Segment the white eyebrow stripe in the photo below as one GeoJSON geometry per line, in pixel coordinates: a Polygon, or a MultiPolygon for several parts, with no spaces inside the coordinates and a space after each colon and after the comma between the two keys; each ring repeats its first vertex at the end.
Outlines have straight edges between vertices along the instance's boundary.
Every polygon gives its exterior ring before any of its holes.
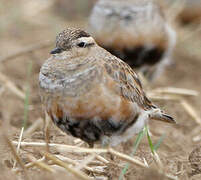
{"type": "Polygon", "coordinates": [[[88,43],[86,44],[94,43],[94,39],[91,37],[82,37],[78,39],[81,43],[81,41],[88,43]]]}

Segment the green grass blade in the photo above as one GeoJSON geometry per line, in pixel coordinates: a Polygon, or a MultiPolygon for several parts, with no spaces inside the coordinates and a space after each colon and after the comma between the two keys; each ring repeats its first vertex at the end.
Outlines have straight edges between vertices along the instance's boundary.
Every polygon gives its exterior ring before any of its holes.
{"type": "Polygon", "coordinates": [[[123,178],[127,171],[130,165],[129,163],[126,163],[125,167],[123,168],[119,177],[119,180],[123,180],[123,178]]]}
{"type": "MultiPolygon", "coordinates": [[[[133,156],[135,154],[138,147],[141,141],[144,136],[146,131],[145,130],[144,128],[138,135],[133,146],[133,152],[132,150],[131,156],[133,156]]],[[[127,163],[121,172],[120,177],[119,175],[119,180],[122,180],[127,171],[129,167],[129,163],[127,163]]]]}
{"type": "Polygon", "coordinates": [[[154,155],[155,150],[150,136],[149,134],[149,130],[147,124],[145,127],[147,135],[148,141],[152,154],[154,155]]]}
{"type": "Polygon", "coordinates": [[[132,157],[135,153],[142,139],[145,134],[145,130],[143,129],[138,135],[134,144],[132,153],[131,154],[132,157]]]}
{"type": "Polygon", "coordinates": [[[164,134],[163,134],[158,141],[154,146],[154,149],[156,152],[163,141],[166,135],[164,134]]]}
{"type": "MultiPolygon", "coordinates": [[[[148,141],[152,154],[154,154],[156,150],[157,150],[164,139],[165,138],[165,134],[163,134],[155,145],[153,145],[153,143],[149,134],[149,131],[148,126],[144,126],[146,127],[139,133],[133,146],[133,150],[131,154],[132,157],[135,154],[138,147],[141,141],[145,134],[147,134],[148,141]]],[[[123,180],[123,178],[127,171],[130,165],[131,164],[127,163],[124,168],[123,168],[119,177],[119,180],[123,180]]]]}

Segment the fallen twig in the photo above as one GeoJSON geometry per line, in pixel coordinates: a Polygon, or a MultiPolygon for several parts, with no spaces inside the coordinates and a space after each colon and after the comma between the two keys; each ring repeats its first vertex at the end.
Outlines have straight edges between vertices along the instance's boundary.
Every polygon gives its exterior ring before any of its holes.
{"type": "MultiPolygon", "coordinates": [[[[43,155],[43,157],[33,162],[32,162],[25,164],[25,166],[27,169],[32,167],[35,166],[35,162],[38,161],[36,162],[41,162],[45,161],[45,157],[43,155]]],[[[21,171],[21,169],[14,169],[13,171],[17,173],[21,171]]]]}
{"type": "Polygon", "coordinates": [[[121,159],[131,163],[137,165],[141,167],[147,168],[147,166],[143,163],[138,160],[131,157],[127,155],[114,150],[115,149],[110,148],[109,147],[108,152],[120,158],[121,159]]]}
{"type": "MultiPolygon", "coordinates": [[[[141,167],[147,167],[147,166],[138,160],[131,157],[127,155],[116,151],[111,148],[107,149],[98,149],[94,148],[94,149],[78,147],[77,146],[73,146],[60,144],[54,144],[50,143],[49,146],[50,147],[54,147],[59,150],[67,152],[76,153],[110,153],[114,155],[115,155],[121,159],[122,159],[131,163],[137,165],[141,167]]],[[[21,142],[21,146],[29,146],[42,147],[46,146],[46,143],[32,142],[21,142]]],[[[17,142],[15,141],[12,142],[14,143],[12,144],[17,145],[17,142]]]]}
{"type": "Polygon", "coordinates": [[[46,158],[51,160],[56,164],[62,167],[63,167],[70,172],[81,179],[86,180],[90,180],[93,179],[89,177],[82,172],[71,167],[68,166],[70,165],[68,165],[54,156],[49,153],[45,153],[45,156],[46,158]]]}
{"type": "Polygon", "coordinates": [[[76,170],[80,170],[86,167],[89,163],[95,159],[96,155],[97,154],[93,154],[91,155],[88,157],[87,157],[83,160],[82,161],[80,164],[77,164],[76,169],[76,170]]]}
{"type": "MultiPolygon", "coordinates": [[[[81,164],[82,166],[82,160],[77,161],[75,160],[70,159],[70,158],[59,155],[55,155],[57,158],[65,162],[72,164],[76,166],[76,165],[81,164]]],[[[98,165],[98,162],[96,162],[96,167],[95,166],[94,168],[92,167],[86,166],[86,163],[85,165],[83,168],[87,170],[88,171],[95,173],[103,173],[103,171],[101,171],[100,168],[102,168],[107,167],[105,166],[100,166],[100,162],[98,165]],[[99,166],[99,169],[96,168],[97,166],[98,168],[99,166]]],[[[92,159],[91,161],[89,161],[90,164],[94,164],[93,163],[92,159]]]]}
{"type": "Polygon", "coordinates": [[[200,125],[201,125],[201,119],[197,114],[196,112],[191,105],[184,100],[183,101],[182,99],[181,104],[192,118],[200,125]]]}
{"type": "Polygon", "coordinates": [[[10,78],[7,78],[4,74],[0,72],[0,81],[2,81],[4,83],[5,87],[6,87],[20,98],[24,100],[25,98],[25,93],[18,88],[16,86],[13,82],[8,79],[10,78]]]}
{"type": "Polygon", "coordinates": [[[40,168],[41,169],[43,169],[49,172],[53,173],[56,171],[48,165],[43,162],[44,161],[39,161],[34,157],[32,155],[28,155],[29,160],[33,163],[32,164],[40,168]]]}
{"type": "MultiPolygon", "coordinates": [[[[20,149],[20,145],[22,140],[24,129],[24,127],[22,127],[20,134],[19,141],[18,142],[17,149],[16,153],[18,154],[20,149]]],[[[14,169],[16,166],[16,162],[15,160],[13,167],[14,169]]]]}
{"type": "Polygon", "coordinates": [[[97,154],[96,153],[96,157],[97,159],[105,164],[108,164],[110,162],[101,156],[97,154]]]}
{"type": "Polygon", "coordinates": [[[166,87],[162,88],[159,88],[155,89],[152,91],[150,91],[156,93],[160,93],[164,94],[162,93],[171,94],[179,95],[188,96],[198,96],[199,94],[197,91],[193,90],[180,88],[170,87],[166,87]]]}
{"type": "Polygon", "coordinates": [[[25,48],[21,49],[18,51],[12,54],[10,54],[6,56],[0,58],[0,62],[2,62],[10,60],[14,58],[16,58],[23,55],[37,50],[46,48],[50,46],[52,46],[50,45],[54,42],[50,41],[44,41],[46,42],[42,42],[32,45],[31,45],[25,48]]]}
{"type": "Polygon", "coordinates": [[[24,133],[24,136],[26,136],[33,133],[39,126],[40,128],[40,126],[43,121],[43,120],[41,117],[36,120],[34,122],[31,126],[28,127],[24,133]]]}
{"type": "Polygon", "coordinates": [[[21,159],[17,153],[17,152],[15,148],[12,143],[6,135],[4,135],[4,137],[7,143],[10,148],[12,153],[16,160],[19,164],[23,170],[24,174],[26,176],[26,180],[27,178],[29,180],[29,178],[26,167],[25,166],[21,159]]]}

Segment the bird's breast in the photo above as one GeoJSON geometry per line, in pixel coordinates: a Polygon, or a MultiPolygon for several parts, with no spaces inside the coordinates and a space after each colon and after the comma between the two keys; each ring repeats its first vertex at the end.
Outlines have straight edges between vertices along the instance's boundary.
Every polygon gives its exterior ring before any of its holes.
{"type": "Polygon", "coordinates": [[[101,84],[94,84],[95,86],[94,88],[83,94],[79,96],[74,97],[70,96],[62,96],[49,98],[46,106],[50,112],[56,115],[56,116],[60,116],[61,118],[66,117],[71,117],[81,119],[96,119],[107,120],[109,119],[117,121],[117,122],[122,121],[128,121],[137,113],[139,109],[132,103],[126,100],[112,91],[105,85],[100,83],[101,84]]]}
{"type": "Polygon", "coordinates": [[[44,91],[48,93],[50,93],[54,96],[62,95],[63,96],[74,96],[72,97],[79,96],[87,92],[92,88],[93,88],[93,84],[97,84],[96,83],[101,81],[102,76],[102,72],[100,68],[99,68],[95,65],[89,65],[84,67],[80,67],[76,69],[72,69],[71,66],[65,69],[58,68],[53,70],[45,71],[44,73],[43,68],[41,71],[39,76],[39,80],[40,88],[44,91]]]}

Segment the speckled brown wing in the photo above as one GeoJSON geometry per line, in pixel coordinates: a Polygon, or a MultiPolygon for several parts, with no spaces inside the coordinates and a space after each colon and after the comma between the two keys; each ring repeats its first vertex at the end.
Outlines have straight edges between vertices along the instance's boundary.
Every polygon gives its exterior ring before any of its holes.
{"type": "Polygon", "coordinates": [[[137,74],[132,70],[130,66],[121,60],[113,56],[109,56],[111,57],[105,57],[104,60],[104,67],[108,75],[116,82],[115,85],[116,87],[114,88],[117,93],[124,98],[132,102],[136,103],[145,110],[147,110],[155,107],[151,102],[146,96],[142,88],[142,86],[137,74]]]}

